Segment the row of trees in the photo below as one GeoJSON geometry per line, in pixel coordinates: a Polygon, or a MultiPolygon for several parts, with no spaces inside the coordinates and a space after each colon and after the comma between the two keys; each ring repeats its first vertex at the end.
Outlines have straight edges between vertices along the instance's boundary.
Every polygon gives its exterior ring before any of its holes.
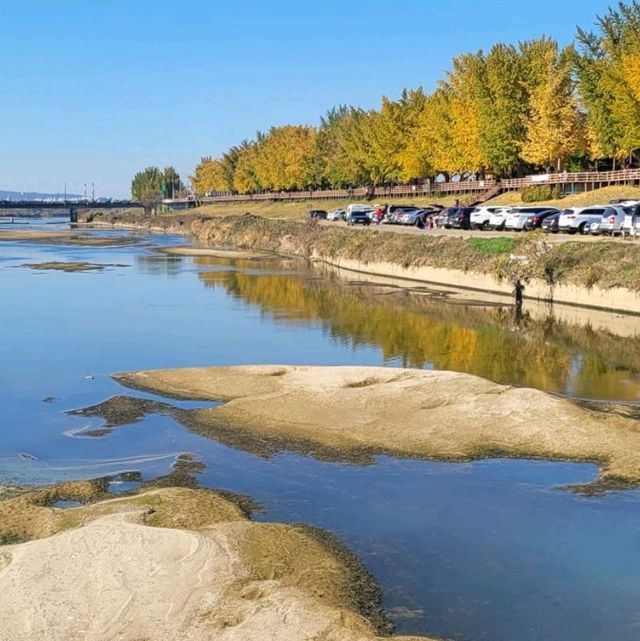
{"type": "Polygon", "coordinates": [[[576,44],[562,49],[555,41],[546,37],[513,45],[497,44],[488,52],[467,53],[454,59],[450,70],[430,95],[420,89],[404,91],[398,101],[383,98],[380,110],[367,110],[342,105],[327,112],[317,127],[288,125],[274,128],[225,152],[220,158],[203,157],[190,178],[197,193],[234,191],[248,193],[264,190],[285,190],[418,181],[441,172],[452,173],[465,172],[510,176],[538,169],[581,169],[591,159],[610,159],[624,164],[640,146],[640,2],[621,3],[598,20],[596,32],[578,31],[576,44]]]}
{"type": "Polygon", "coordinates": [[[159,200],[163,198],[178,196],[184,187],[179,174],[174,168],[170,166],[162,170],[155,166],[151,166],[135,174],[131,184],[131,192],[133,199],[141,201],[148,201],[159,200]]]}

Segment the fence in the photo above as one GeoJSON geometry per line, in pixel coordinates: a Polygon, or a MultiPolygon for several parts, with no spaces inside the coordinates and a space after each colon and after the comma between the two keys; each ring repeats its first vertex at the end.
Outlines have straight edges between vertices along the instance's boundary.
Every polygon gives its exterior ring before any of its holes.
{"type": "Polygon", "coordinates": [[[367,198],[388,198],[461,194],[494,195],[506,190],[519,190],[525,187],[535,185],[561,185],[576,184],[589,185],[593,188],[613,184],[640,183],[640,169],[627,169],[618,171],[598,172],[554,173],[528,176],[523,178],[495,180],[485,180],[450,182],[430,182],[417,185],[401,185],[390,187],[362,187],[351,189],[325,190],[312,190],[289,192],[271,192],[252,194],[223,194],[199,199],[202,203],[231,202],[321,200],[353,200],[367,198]]]}

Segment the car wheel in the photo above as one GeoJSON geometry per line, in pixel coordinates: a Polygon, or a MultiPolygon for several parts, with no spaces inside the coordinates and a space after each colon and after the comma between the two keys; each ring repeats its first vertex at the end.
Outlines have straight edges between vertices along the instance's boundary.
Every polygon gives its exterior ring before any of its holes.
{"type": "Polygon", "coordinates": [[[579,233],[583,235],[585,235],[587,232],[587,223],[583,223],[579,226],[578,231],[579,233]]]}
{"type": "Polygon", "coordinates": [[[486,221],[481,225],[480,229],[484,231],[488,231],[489,229],[489,223],[490,222],[486,221]]]}

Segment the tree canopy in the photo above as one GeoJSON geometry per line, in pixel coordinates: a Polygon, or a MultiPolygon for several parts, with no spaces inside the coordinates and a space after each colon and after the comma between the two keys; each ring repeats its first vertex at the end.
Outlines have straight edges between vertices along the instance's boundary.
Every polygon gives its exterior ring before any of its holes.
{"type": "MultiPolygon", "coordinates": [[[[289,125],[275,127],[228,150],[218,158],[203,157],[190,178],[196,192],[255,192],[405,183],[424,180],[439,173],[514,176],[535,171],[567,168],[589,159],[613,159],[620,163],[629,162],[640,147],[640,1],[619,2],[598,20],[594,31],[577,30],[576,44],[564,48],[547,36],[513,45],[498,43],[489,50],[467,53],[454,58],[448,71],[431,94],[421,89],[405,89],[397,101],[383,96],[379,109],[365,110],[344,104],[331,109],[320,119],[319,126],[289,125]]],[[[157,168],[149,168],[134,178],[136,189],[157,185],[157,168]]]]}

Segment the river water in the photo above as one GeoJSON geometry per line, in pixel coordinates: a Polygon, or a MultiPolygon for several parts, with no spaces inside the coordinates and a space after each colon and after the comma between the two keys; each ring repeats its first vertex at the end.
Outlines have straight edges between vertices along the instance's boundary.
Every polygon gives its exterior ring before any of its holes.
{"type": "MultiPolygon", "coordinates": [[[[640,401],[640,321],[596,313],[582,319],[582,312],[532,309],[517,319],[509,307],[466,294],[422,288],[411,291],[317,270],[301,262],[176,257],[156,253],[153,246],[185,243],[180,237],[136,236],[133,245],[92,247],[5,242],[0,243],[0,483],[36,484],[138,471],[145,480],[169,473],[178,455],[190,452],[205,468],[197,474],[199,484],[249,494],[266,508],[258,519],[314,524],[332,531],[361,558],[383,586],[386,609],[400,633],[434,635],[462,641],[564,641],[568,639],[638,641],[640,631],[640,490],[588,497],[566,491],[563,486],[593,481],[598,472],[592,464],[497,460],[460,464],[378,457],[369,465],[318,460],[289,452],[260,455],[202,437],[162,414],[152,414],[95,438],[85,432],[101,425],[100,419],[69,415],[66,411],[99,403],[119,393],[154,399],[152,395],[123,389],[108,376],[113,372],[155,368],[253,363],[381,365],[451,369],[582,398],[640,401]],[[53,261],[82,261],[111,265],[102,271],[75,273],[35,270],[24,265],[53,261]]],[[[127,232],[101,231],[95,234],[123,236],[127,232]]]]}

